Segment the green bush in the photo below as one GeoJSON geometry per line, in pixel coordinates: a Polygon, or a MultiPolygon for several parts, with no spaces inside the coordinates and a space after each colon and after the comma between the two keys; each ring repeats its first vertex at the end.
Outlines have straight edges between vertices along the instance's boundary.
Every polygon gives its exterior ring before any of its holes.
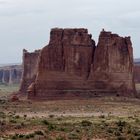
{"type": "Polygon", "coordinates": [[[43,120],[42,123],[46,125],[49,125],[50,124],[49,121],[45,120],[43,120]]]}
{"type": "Polygon", "coordinates": [[[12,136],[12,139],[18,139],[19,135],[20,134],[16,134],[12,136]]]}
{"type": "Polygon", "coordinates": [[[66,132],[68,130],[66,128],[62,127],[61,127],[56,130],[66,132]]]}
{"type": "Polygon", "coordinates": [[[24,138],[25,135],[21,134],[20,133],[18,137],[20,138],[24,138]]]}
{"type": "Polygon", "coordinates": [[[86,127],[84,126],[91,126],[92,124],[93,123],[87,120],[84,120],[81,122],[82,126],[86,127]]]}
{"type": "Polygon", "coordinates": [[[119,136],[115,139],[118,140],[127,140],[127,138],[123,136],[119,136]]]}
{"type": "Polygon", "coordinates": [[[54,118],[54,115],[52,113],[50,116],[49,114],[49,118],[54,118]]]}
{"type": "Polygon", "coordinates": [[[10,122],[13,123],[17,123],[17,121],[13,119],[11,119],[10,122]]]}
{"type": "Polygon", "coordinates": [[[0,118],[5,118],[6,116],[7,115],[3,112],[0,112],[0,118]]]}
{"type": "Polygon", "coordinates": [[[133,128],[132,132],[131,133],[135,136],[140,136],[140,130],[136,129],[138,128],[133,128]]]}
{"type": "Polygon", "coordinates": [[[107,131],[109,133],[113,133],[115,131],[111,128],[108,128],[107,131]]]}
{"type": "Polygon", "coordinates": [[[75,139],[79,140],[81,138],[75,133],[71,133],[68,135],[68,139],[70,139],[68,140],[75,139]]]}
{"type": "Polygon", "coordinates": [[[55,139],[57,140],[66,140],[65,137],[60,136],[55,139]]]}
{"type": "Polygon", "coordinates": [[[117,126],[121,126],[122,127],[126,126],[126,122],[124,121],[118,120],[120,121],[116,122],[117,126]]]}
{"type": "Polygon", "coordinates": [[[20,117],[21,116],[17,115],[16,114],[15,119],[19,119],[20,117]]]}
{"type": "Polygon", "coordinates": [[[34,134],[37,135],[43,135],[45,134],[41,131],[35,131],[34,134]]]}
{"type": "Polygon", "coordinates": [[[105,115],[100,115],[99,118],[103,118],[101,119],[105,118],[105,115]]]}
{"type": "Polygon", "coordinates": [[[122,134],[118,131],[115,131],[114,134],[116,136],[120,136],[122,134]]]}
{"type": "Polygon", "coordinates": [[[49,131],[56,129],[56,125],[50,123],[46,125],[48,126],[47,127],[49,131]]]}
{"type": "Polygon", "coordinates": [[[26,140],[27,139],[34,138],[35,135],[32,133],[25,135],[26,140]]]}

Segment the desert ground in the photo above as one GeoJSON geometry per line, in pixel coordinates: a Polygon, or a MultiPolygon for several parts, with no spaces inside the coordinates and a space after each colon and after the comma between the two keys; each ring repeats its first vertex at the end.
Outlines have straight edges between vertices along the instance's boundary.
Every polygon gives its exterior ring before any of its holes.
{"type": "MultiPolygon", "coordinates": [[[[34,140],[140,140],[140,99],[135,98],[135,99],[123,97],[111,97],[99,98],[80,100],[68,100],[60,101],[62,100],[54,101],[31,101],[26,99],[26,96],[22,96],[19,100],[15,101],[14,102],[10,100],[11,96],[10,95],[18,90],[18,85],[10,86],[0,85],[0,92],[0,140],[13,140],[11,139],[19,140],[23,140],[27,139],[34,140]]],[[[136,85],[138,92],[140,91],[140,86],[139,84],[136,85]]]]}

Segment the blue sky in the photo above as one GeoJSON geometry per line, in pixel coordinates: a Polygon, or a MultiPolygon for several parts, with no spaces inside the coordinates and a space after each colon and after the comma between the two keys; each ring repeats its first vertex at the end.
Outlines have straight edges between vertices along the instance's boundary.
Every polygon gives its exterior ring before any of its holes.
{"type": "Polygon", "coordinates": [[[140,1],[138,0],[77,0],[0,0],[0,64],[5,63],[16,63],[22,61],[22,49],[24,48],[30,51],[34,51],[36,49],[40,49],[48,43],[50,29],[55,27],[70,28],[79,27],[88,28],[89,32],[93,35],[93,40],[94,38],[97,44],[99,34],[103,27],[106,31],[111,31],[117,33],[122,36],[131,36],[133,44],[134,52],[134,57],[136,58],[140,57],[140,49],[139,45],[140,31],[140,1]]]}

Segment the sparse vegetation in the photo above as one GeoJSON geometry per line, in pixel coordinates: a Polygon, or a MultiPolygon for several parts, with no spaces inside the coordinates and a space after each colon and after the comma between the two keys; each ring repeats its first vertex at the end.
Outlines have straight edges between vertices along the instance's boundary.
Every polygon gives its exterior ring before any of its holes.
{"type": "Polygon", "coordinates": [[[80,140],[83,138],[88,140],[92,139],[115,140],[140,140],[140,99],[134,99],[115,97],[106,97],[104,98],[98,98],[92,100],[70,101],[57,101],[37,102],[33,102],[24,100],[20,100],[20,102],[11,102],[6,99],[0,99],[0,139],[6,140],[10,139],[21,140],[29,139],[31,140],[40,139],[45,140],[43,139],[52,140],[80,140]]]}
{"type": "Polygon", "coordinates": [[[92,124],[93,123],[87,120],[84,120],[81,122],[82,126],[91,126],[92,124]]]}

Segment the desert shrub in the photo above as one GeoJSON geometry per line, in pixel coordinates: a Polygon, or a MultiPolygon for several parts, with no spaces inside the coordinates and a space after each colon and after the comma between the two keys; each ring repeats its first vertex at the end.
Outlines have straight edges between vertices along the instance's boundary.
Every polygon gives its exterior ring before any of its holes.
{"type": "Polygon", "coordinates": [[[50,123],[48,126],[48,129],[49,131],[54,130],[56,129],[56,125],[50,123]]]}
{"type": "Polygon", "coordinates": [[[43,120],[42,123],[46,125],[49,125],[50,124],[49,121],[45,120],[43,120]]]}
{"type": "Polygon", "coordinates": [[[25,126],[24,122],[21,122],[21,126],[24,127],[25,126]]]}
{"type": "Polygon", "coordinates": [[[25,135],[23,134],[19,134],[18,138],[24,138],[25,135]]]}
{"type": "Polygon", "coordinates": [[[5,104],[6,102],[6,100],[0,99],[0,104],[5,104]]]}
{"type": "Polygon", "coordinates": [[[58,140],[66,140],[65,137],[61,136],[59,136],[55,139],[58,140]]]}
{"type": "Polygon", "coordinates": [[[16,123],[18,122],[14,119],[11,119],[10,122],[12,123],[16,123]]]}
{"type": "Polygon", "coordinates": [[[66,132],[68,130],[66,128],[62,127],[61,127],[56,130],[66,132]]]}
{"type": "Polygon", "coordinates": [[[134,127],[131,133],[135,136],[140,136],[140,130],[139,130],[135,128],[134,127]]]}
{"type": "Polygon", "coordinates": [[[46,125],[47,125],[48,130],[50,130],[50,131],[54,129],[56,129],[56,125],[53,124],[46,120],[43,120],[42,123],[46,125]]]}
{"type": "Polygon", "coordinates": [[[62,118],[60,117],[56,119],[59,121],[62,121],[62,118]]]}
{"type": "Polygon", "coordinates": [[[34,134],[37,135],[44,135],[44,133],[43,132],[38,130],[39,131],[35,131],[34,134]]]}
{"type": "Polygon", "coordinates": [[[118,140],[127,140],[127,138],[123,136],[119,136],[115,139],[118,140]]]}
{"type": "Polygon", "coordinates": [[[20,134],[16,134],[12,136],[12,139],[18,139],[19,135],[20,134]]]}
{"type": "Polygon", "coordinates": [[[80,130],[78,129],[74,130],[78,133],[80,133],[80,130]]]}
{"type": "Polygon", "coordinates": [[[80,138],[78,134],[74,133],[70,133],[68,136],[68,138],[69,140],[74,139],[75,139],[79,140],[80,138]]]}
{"type": "Polygon", "coordinates": [[[26,135],[25,136],[26,139],[34,138],[35,134],[31,133],[26,135]]]}
{"type": "Polygon", "coordinates": [[[2,126],[6,125],[6,121],[4,120],[0,120],[0,129],[1,127],[2,126]]]}
{"type": "Polygon", "coordinates": [[[107,131],[109,133],[114,133],[114,130],[112,128],[108,128],[107,131]]]}
{"type": "Polygon", "coordinates": [[[0,112],[0,118],[5,118],[6,116],[7,115],[3,112],[0,112]]]}
{"type": "Polygon", "coordinates": [[[27,116],[25,113],[23,117],[25,118],[23,119],[27,118],[27,116]]]}
{"type": "Polygon", "coordinates": [[[115,131],[114,134],[116,136],[120,136],[122,134],[118,131],[115,131]]]}
{"type": "Polygon", "coordinates": [[[101,119],[105,118],[105,115],[100,115],[99,118],[103,118],[101,119]]]}
{"type": "Polygon", "coordinates": [[[116,122],[117,126],[125,127],[126,126],[126,122],[124,121],[118,120],[120,121],[116,122]]]}
{"type": "Polygon", "coordinates": [[[92,124],[93,123],[87,120],[83,120],[81,123],[81,125],[85,127],[86,126],[91,126],[92,124]]]}
{"type": "Polygon", "coordinates": [[[21,116],[17,115],[16,114],[15,119],[19,119],[20,117],[21,116]]]}
{"type": "Polygon", "coordinates": [[[54,118],[54,116],[55,115],[51,114],[50,113],[49,118],[54,118]]]}
{"type": "Polygon", "coordinates": [[[140,123],[140,119],[138,118],[136,118],[135,121],[136,123],[140,123]]]}
{"type": "Polygon", "coordinates": [[[118,131],[122,132],[123,131],[123,127],[121,125],[119,128],[118,126],[118,131]]]}

